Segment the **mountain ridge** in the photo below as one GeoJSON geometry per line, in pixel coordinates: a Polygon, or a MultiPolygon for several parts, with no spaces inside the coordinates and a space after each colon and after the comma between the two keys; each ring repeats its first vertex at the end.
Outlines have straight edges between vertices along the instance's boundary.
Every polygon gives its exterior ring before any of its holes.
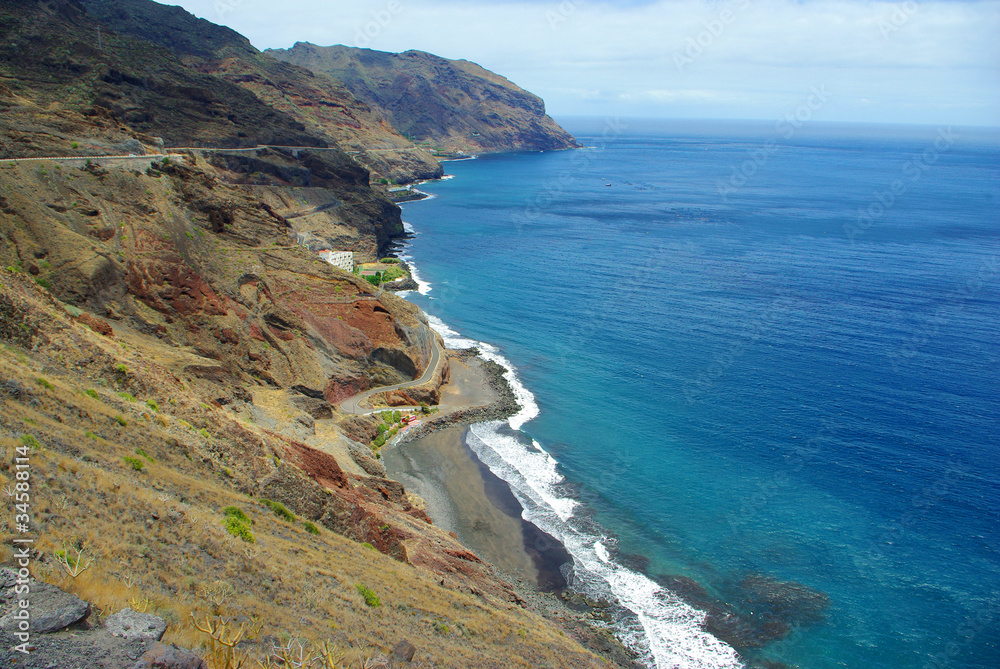
{"type": "Polygon", "coordinates": [[[575,139],[546,114],[544,101],[505,78],[468,60],[452,60],[417,50],[394,53],[336,45],[323,47],[306,42],[298,42],[288,50],[269,49],[264,52],[282,60],[306,67],[316,73],[329,75],[341,82],[356,96],[373,107],[382,110],[393,127],[419,144],[426,145],[442,154],[473,154],[516,151],[562,150],[578,147],[575,139]]]}

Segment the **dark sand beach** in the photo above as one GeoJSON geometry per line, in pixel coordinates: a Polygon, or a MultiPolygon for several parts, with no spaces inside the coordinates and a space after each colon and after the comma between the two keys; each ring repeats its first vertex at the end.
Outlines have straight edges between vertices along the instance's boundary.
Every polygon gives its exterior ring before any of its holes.
{"type": "MultiPolygon", "coordinates": [[[[562,589],[566,584],[559,569],[570,558],[561,545],[521,518],[522,508],[506,483],[491,473],[466,444],[465,437],[468,427],[464,424],[446,426],[411,441],[406,440],[383,450],[383,460],[390,477],[398,480],[426,502],[427,512],[438,526],[455,533],[463,543],[500,571],[524,586],[549,591],[562,589]]],[[[490,406],[499,400],[499,393],[491,387],[490,376],[478,357],[451,358],[451,382],[443,388],[439,421],[459,412],[467,413],[470,408],[490,406]]]]}

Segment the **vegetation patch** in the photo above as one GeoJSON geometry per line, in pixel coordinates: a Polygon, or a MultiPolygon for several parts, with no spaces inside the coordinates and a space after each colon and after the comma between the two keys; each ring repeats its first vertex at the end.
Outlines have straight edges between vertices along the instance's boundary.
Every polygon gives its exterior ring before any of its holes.
{"type": "Polygon", "coordinates": [[[227,507],[224,514],[223,525],[226,531],[231,535],[247,543],[255,543],[255,538],[249,526],[250,522],[249,518],[242,511],[235,507],[227,507]]]}
{"type": "Polygon", "coordinates": [[[261,502],[264,506],[268,507],[277,516],[289,522],[295,522],[296,518],[294,514],[281,503],[269,500],[270,499],[262,499],[261,502]]]}
{"type": "Polygon", "coordinates": [[[364,600],[366,605],[373,608],[381,606],[381,603],[377,595],[369,588],[365,584],[358,583],[355,587],[364,600]]]}
{"type": "Polygon", "coordinates": [[[145,468],[145,464],[141,459],[130,456],[123,456],[123,461],[128,465],[135,471],[141,471],[145,468]]]}

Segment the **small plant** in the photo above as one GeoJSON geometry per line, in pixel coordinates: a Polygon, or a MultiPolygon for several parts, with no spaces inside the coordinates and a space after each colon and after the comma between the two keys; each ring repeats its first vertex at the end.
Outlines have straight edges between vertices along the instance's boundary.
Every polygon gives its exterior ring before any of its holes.
{"type": "Polygon", "coordinates": [[[74,142],[71,143],[71,148],[75,150],[79,148],[79,143],[74,141],[74,142]]]}
{"type": "Polygon", "coordinates": [[[120,397],[130,402],[135,402],[135,397],[131,393],[127,392],[117,392],[116,394],[120,397]]]}
{"type": "Polygon", "coordinates": [[[194,234],[189,231],[185,231],[185,234],[188,238],[193,240],[194,238],[194,234]]]}
{"type": "Polygon", "coordinates": [[[192,611],[191,616],[194,627],[199,631],[209,636],[208,653],[209,666],[219,669],[238,669],[250,667],[250,660],[243,652],[236,650],[236,646],[244,636],[246,629],[244,623],[234,630],[230,628],[231,623],[223,619],[206,617],[203,624],[199,624],[192,611]]]}
{"type": "Polygon", "coordinates": [[[124,375],[128,374],[128,370],[127,366],[123,363],[119,363],[115,365],[114,370],[119,374],[124,375]]]}
{"type": "Polygon", "coordinates": [[[42,450],[42,447],[40,443],[34,436],[29,434],[24,434],[20,438],[22,445],[30,449],[34,449],[36,451],[42,450]]]}
{"type": "Polygon", "coordinates": [[[89,431],[85,431],[84,436],[95,441],[98,439],[97,435],[89,431]]]}
{"type": "Polygon", "coordinates": [[[137,448],[135,451],[136,454],[145,459],[151,464],[155,464],[156,460],[145,451],[141,448],[137,448]]]}
{"type": "Polygon", "coordinates": [[[231,517],[241,522],[249,525],[254,523],[253,522],[246,513],[236,506],[226,506],[223,511],[223,515],[226,517],[231,517]]]}
{"type": "Polygon", "coordinates": [[[57,563],[65,570],[68,575],[75,579],[91,567],[94,559],[85,557],[85,550],[81,549],[76,549],[76,556],[71,555],[69,549],[55,550],[55,555],[57,563]]]}
{"type": "Polygon", "coordinates": [[[50,383],[50,382],[43,378],[40,377],[36,379],[37,384],[43,388],[50,391],[55,389],[54,385],[50,383]]]}
{"type": "Polygon", "coordinates": [[[303,524],[306,531],[311,534],[316,535],[320,534],[318,527],[313,523],[309,521],[305,521],[303,524]]]}
{"type": "Polygon", "coordinates": [[[51,283],[48,278],[41,277],[35,278],[35,283],[43,288],[47,289],[51,289],[51,283]]]}
{"type": "Polygon", "coordinates": [[[145,402],[146,406],[155,412],[159,412],[159,408],[157,403],[154,400],[150,399],[145,402]]]}
{"type": "Polygon", "coordinates": [[[135,597],[129,598],[129,605],[132,610],[141,613],[146,613],[151,604],[151,600],[146,595],[141,597],[135,597]]]}
{"type": "Polygon", "coordinates": [[[225,516],[223,520],[223,525],[225,529],[230,535],[248,543],[255,543],[255,538],[247,524],[232,516],[225,516]]]}
{"type": "Polygon", "coordinates": [[[381,606],[381,602],[376,594],[364,584],[359,583],[355,585],[357,590],[364,600],[366,605],[373,608],[381,606]]]}
{"type": "Polygon", "coordinates": [[[123,456],[122,458],[125,463],[130,466],[133,470],[137,471],[141,471],[146,467],[142,460],[131,456],[123,456]]]}
{"type": "Polygon", "coordinates": [[[98,400],[100,399],[100,397],[96,390],[92,389],[88,389],[84,391],[85,394],[93,399],[98,400]]]}
{"type": "Polygon", "coordinates": [[[377,551],[377,549],[371,544],[367,542],[363,542],[362,546],[370,550],[378,552],[377,551]]]}
{"type": "Polygon", "coordinates": [[[289,522],[295,522],[296,518],[294,514],[281,503],[272,501],[267,499],[262,499],[261,503],[270,509],[279,517],[289,522]]]}
{"type": "Polygon", "coordinates": [[[114,419],[119,425],[123,427],[127,427],[128,423],[128,422],[123,416],[119,415],[117,415],[114,419]]]}
{"type": "Polygon", "coordinates": [[[202,428],[197,432],[206,439],[210,439],[211,435],[206,428],[202,428]]]}

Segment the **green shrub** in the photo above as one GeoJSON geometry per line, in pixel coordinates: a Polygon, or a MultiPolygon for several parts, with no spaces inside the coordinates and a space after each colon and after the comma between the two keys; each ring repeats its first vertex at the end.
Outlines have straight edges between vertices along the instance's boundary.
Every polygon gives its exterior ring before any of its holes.
{"type": "Polygon", "coordinates": [[[145,459],[151,464],[155,464],[156,462],[155,458],[146,453],[142,448],[137,448],[135,453],[145,459]]]}
{"type": "Polygon", "coordinates": [[[128,423],[126,419],[122,416],[121,415],[117,415],[114,419],[119,425],[123,427],[127,427],[128,423]]]}
{"type": "Polygon", "coordinates": [[[393,421],[394,423],[398,423],[402,420],[402,416],[400,411],[394,411],[392,415],[393,417],[393,421]]]}
{"type": "Polygon", "coordinates": [[[117,373],[124,375],[128,373],[128,367],[123,363],[117,363],[114,368],[117,373]]]}
{"type": "Polygon", "coordinates": [[[282,503],[269,500],[270,499],[262,499],[261,503],[270,509],[279,517],[289,522],[295,522],[296,518],[294,514],[289,510],[282,503]]]}
{"type": "Polygon", "coordinates": [[[248,526],[237,518],[232,516],[225,516],[223,520],[223,524],[226,531],[231,535],[248,543],[255,543],[255,537],[248,526]]]}
{"type": "Polygon", "coordinates": [[[98,438],[95,434],[89,431],[85,431],[84,435],[86,437],[96,441],[98,438]]]}
{"type": "Polygon", "coordinates": [[[20,437],[20,440],[23,445],[35,450],[41,450],[42,448],[41,444],[34,436],[29,434],[25,434],[20,437]]]}
{"type": "Polygon", "coordinates": [[[313,523],[309,521],[305,521],[303,524],[306,531],[311,534],[317,535],[320,533],[318,527],[313,523]]]}
{"type": "Polygon", "coordinates": [[[201,428],[203,429],[198,430],[198,433],[206,439],[210,439],[211,435],[206,428],[201,428]]]}
{"type": "Polygon", "coordinates": [[[35,279],[36,284],[46,289],[51,289],[51,282],[47,278],[39,277],[35,279]]]}
{"type": "Polygon", "coordinates": [[[72,142],[71,144],[71,148],[75,150],[79,148],[79,146],[78,142],[72,142]]]}
{"type": "Polygon", "coordinates": [[[127,464],[131,466],[133,470],[138,471],[142,471],[146,465],[139,459],[134,457],[128,456],[123,456],[123,461],[127,464]]]}
{"type": "Polygon", "coordinates": [[[84,391],[86,395],[96,400],[100,400],[100,397],[96,390],[92,389],[88,389],[84,391]]]}
{"type": "Polygon", "coordinates": [[[223,511],[224,517],[234,518],[240,522],[252,526],[253,522],[246,513],[236,506],[227,506],[223,511]]]}
{"type": "Polygon", "coordinates": [[[381,602],[375,593],[365,585],[360,583],[356,584],[356,588],[363,598],[366,605],[373,608],[381,606],[381,602]]]}
{"type": "Polygon", "coordinates": [[[50,391],[55,389],[54,385],[50,383],[50,382],[43,378],[40,377],[36,379],[37,384],[45,389],[50,391]]]}
{"type": "Polygon", "coordinates": [[[130,402],[135,402],[135,397],[131,393],[127,392],[117,392],[116,394],[120,397],[130,402]]]}
{"type": "Polygon", "coordinates": [[[155,412],[159,412],[159,408],[157,403],[154,400],[150,399],[145,402],[146,406],[155,412]]]}

